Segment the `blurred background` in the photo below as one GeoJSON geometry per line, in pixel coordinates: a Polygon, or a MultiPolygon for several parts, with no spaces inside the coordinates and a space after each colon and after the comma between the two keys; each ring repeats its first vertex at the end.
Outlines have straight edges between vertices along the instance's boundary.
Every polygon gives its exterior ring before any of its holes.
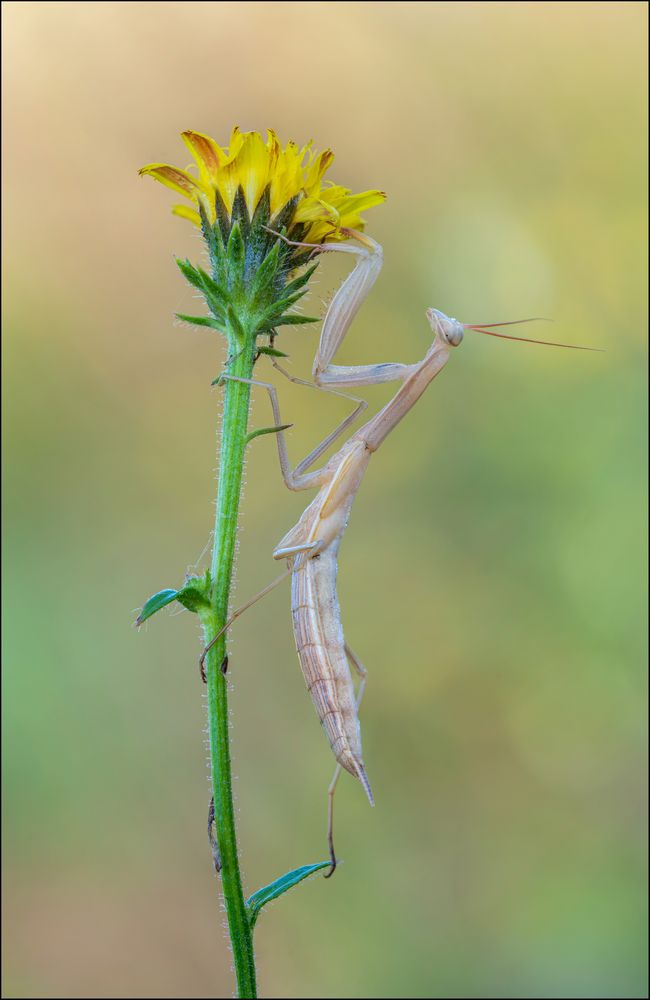
{"type": "MultiPolygon", "coordinates": [[[[174,265],[173,254],[203,257],[197,232],[170,213],[173,195],[136,172],[152,160],[187,165],[180,130],[194,128],[225,142],[234,123],[336,150],[330,178],[358,190],[381,186],[390,199],[367,215],[370,233],[385,246],[385,268],[340,357],[349,362],[420,360],[431,341],[423,310],[431,304],[469,323],[552,315],[555,325],[523,328],[521,334],[608,348],[606,355],[554,350],[469,335],[444,373],[378,454],[363,484],[341,552],[340,592],[347,636],[371,673],[362,715],[365,758],[378,805],[371,811],[358,785],[344,776],[338,798],[337,847],[344,862],[331,882],[316,877],[264,913],[256,933],[261,993],[272,997],[645,997],[644,633],[645,110],[646,6],[638,3],[9,3],[4,4],[5,358],[4,995],[12,997],[207,997],[232,995],[231,967],[205,830],[209,796],[198,631],[192,615],[164,612],[139,634],[131,625],[144,599],[205,565],[213,512],[218,393],[209,387],[224,358],[218,336],[176,323],[174,311],[196,312],[196,301],[174,265]]],[[[239,831],[247,891],[325,855],[326,788],[333,764],[298,669],[285,586],[248,613],[232,631],[231,701],[239,831]]],[[[250,448],[235,598],[240,604],[278,573],[270,552],[305,504],[282,486],[271,439],[261,437],[250,448]]],[[[348,411],[344,402],[281,383],[296,461],[348,411]]],[[[280,334],[294,374],[309,374],[318,330],[307,326],[280,334]]],[[[320,310],[347,269],[339,259],[322,263],[305,311],[320,310]]],[[[252,425],[269,423],[267,399],[257,395],[252,425]]],[[[386,386],[366,392],[373,407],[389,398],[386,386]]]]}

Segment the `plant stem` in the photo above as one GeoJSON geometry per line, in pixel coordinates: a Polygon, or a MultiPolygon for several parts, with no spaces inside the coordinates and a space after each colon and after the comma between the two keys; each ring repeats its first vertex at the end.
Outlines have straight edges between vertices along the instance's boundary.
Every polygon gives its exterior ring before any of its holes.
{"type": "MultiPolygon", "coordinates": [[[[221,884],[226,909],[239,998],[256,998],[256,975],[251,928],[243,894],[236,837],[230,756],[227,678],[221,669],[226,656],[226,638],[224,634],[212,648],[207,659],[208,723],[216,831],[221,860],[221,884]]],[[[224,383],[224,405],[222,425],[215,527],[211,571],[212,583],[212,608],[206,627],[206,643],[223,627],[227,618],[235,552],[251,385],[226,379],[224,383]]],[[[254,360],[254,338],[247,338],[245,347],[231,345],[233,357],[228,373],[243,378],[251,378],[254,360]]]]}

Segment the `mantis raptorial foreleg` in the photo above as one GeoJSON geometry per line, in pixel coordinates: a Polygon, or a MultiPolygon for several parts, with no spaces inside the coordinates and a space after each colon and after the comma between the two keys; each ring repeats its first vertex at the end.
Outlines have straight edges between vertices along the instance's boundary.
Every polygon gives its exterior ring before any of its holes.
{"type": "MultiPolygon", "coordinates": [[[[337,867],[337,860],[334,848],[333,833],[334,811],[334,796],[342,769],[341,765],[337,763],[328,791],[328,810],[327,837],[330,856],[331,867],[324,877],[329,879],[337,867]]],[[[346,641],[345,650],[349,660],[356,670],[360,678],[360,682],[356,697],[356,710],[358,714],[365,689],[367,680],[367,670],[346,641]]]]}
{"type": "Polygon", "coordinates": [[[342,234],[355,240],[360,244],[330,242],[321,244],[303,243],[280,237],[292,246],[310,248],[316,253],[325,252],[337,252],[351,254],[358,258],[354,269],[344,280],[333,296],[325,316],[313,365],[312,374],[315,382],[320,388],[365,386],[406,379],[415,366],[396,363],[348,366],[333,365],[332,361],[346,335],[353,320],[377,279],[383,265],[383,253],[381,245],[366,235],[353,230],[341,229],[342,234]]]}

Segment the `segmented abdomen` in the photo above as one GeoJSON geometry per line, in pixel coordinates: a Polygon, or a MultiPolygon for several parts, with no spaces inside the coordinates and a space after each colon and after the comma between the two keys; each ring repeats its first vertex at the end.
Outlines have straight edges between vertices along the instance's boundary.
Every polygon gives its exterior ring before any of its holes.
{"type": "Polygon", "coordinates": [[[337,761],[349,772],[360,779],[372,803],[372,797],[362,761],[360,729],[357,714],[353,682],[345,650],[345,644],[336,589],[337,562],[336,557],[336,545],[331,545],[316,557],[298,560],[292,576],[292,611],[295,640],[303,674],[317,712],[337,761]]]}

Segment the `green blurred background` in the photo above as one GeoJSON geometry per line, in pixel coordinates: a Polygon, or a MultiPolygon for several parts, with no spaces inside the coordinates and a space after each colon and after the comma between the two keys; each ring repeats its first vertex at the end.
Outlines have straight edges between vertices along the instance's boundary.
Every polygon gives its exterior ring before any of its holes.
{"type": "MultiPolygon", "coordinates": [[[[378,804],[372,811],[352,779],[341,782],[337,827],[341,868],[332,882],[316,878],[268,910],[257,929],[262,995],[278,997],[640,997],[645,995],[644,595],[645,65],[646,5],[638,3],[5,3],[5,373],[5,997],[206,997],[232,994],[230,959],[205,833],[208,789],[198,631],[190,614],[163,614],[139,635],[131,624],[145,597],[204,563],[213,512],[217,394],[210,386],[224,357],[221,341],[172,317],[197,305],[173,262],[173,253],[201,260],[199,236],[170,212],[171,194],[136,173],[152,159],[186,165],[181,129],[202,130],[225,142],[233,123],[335,148],[332,178],[357,190],[377,186],[389,191],[387,205],[368,213],[369,230],[385,247],[385,271],[353,327],[344,360],[419,360],[431,341],[423,310],[431,304],[470,323],[549,314],[556,324],[522,332],[607,348],[606,355],[559,351],[470,336],[368,470],[342,549],[340,590],[347,636],[371,671],[363,720],[365,757],[378,804]]],[[[250,892],[287,869],[322,858],[330,754],[299,675],[285,586],[249,613],[232,632],[232,713],[237,806],[246,886],[250,892]]],[[[235,601],[242,602],[276,574],[271,549],[297,516],[306,497],[287,494],[278,473],[272,440],[261,438],[249,453],[235,601]]],[[[299,458],[347,411],[343,402],[281,383],[293,458],[299,458]]],[[[318,330],[288,328],[280,337],[296,374],[308,374],[318,330]]],[[[305,311],[320,310],[346,269],[340,260],[324,262],[305,311]]],[[[258,395],[252,421],[268,424],[268,401],[258,395]]],[[[366,394],[375,406],[391,393],[383,386],[366,394]]]]}

